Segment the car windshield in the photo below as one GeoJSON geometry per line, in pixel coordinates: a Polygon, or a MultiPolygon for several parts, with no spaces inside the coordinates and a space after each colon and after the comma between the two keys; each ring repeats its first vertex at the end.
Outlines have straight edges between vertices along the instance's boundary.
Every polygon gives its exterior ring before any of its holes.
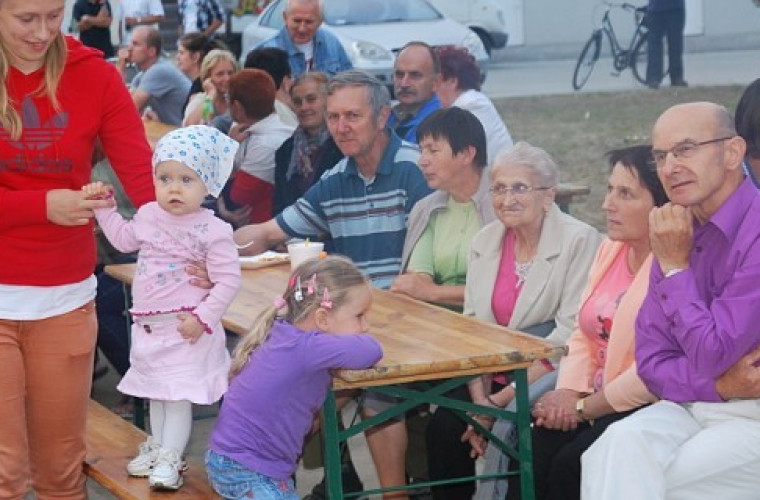
{"type": "Polygon", "coordinates": [[[425,0],[330,0],[324,2],[325,14],[325,22],[329,25],[339,26],[346,25],[377,24],[392,22],[437,20],[443,16],[425,0]]]}

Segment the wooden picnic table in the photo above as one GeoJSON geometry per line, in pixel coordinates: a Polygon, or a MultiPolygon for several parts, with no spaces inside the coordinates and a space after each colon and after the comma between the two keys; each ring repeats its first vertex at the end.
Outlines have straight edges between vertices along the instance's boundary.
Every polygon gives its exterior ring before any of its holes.
{"type": "Polygon", "coordinates": [[[177,126],[167,124],[159,121],[143,118],[143,123],[145,130],[146,137],[152,150],[155,148],[157,142],[165,135],[169,132],[178,128],[177,126]]]}
{"type": "Polygon", "coordinates": [[[557,193],[556,191],[555,201],[561,210],[566,213],[569,213],[569,206],[573,201],[576,196],[582,196],[590,193],[590,188],[588,185],[577,183],[559,183],[557,187],[557,193]]]}
{"type": "MultiPolygon", "coordinates": [[[[343,498],[340,470],[339,444],[369,427],[389,420],[424,402],[452,408],[467,420],[466,411],[512,419],[517,422],[519,442],[518,449],[512,451],[519,460],[524,499],[533,499],[533,485],[530,443],[530,420],[526,369],[537,359],[554,358],[565,350],[532,336],[472,318],[389,291],[374,289],[370,318],[370,331],[383,347],[384,357],[375,367],[364,370],[338,370],[334,372],[333,390],[361,388],[400,398],[401,403],[349,429],[339,430],[336,415],[334,393],[330,393],[325,404],[324,423],[326,442],[326,473],[328,478],[329,498],[343,498]],[[514,371],[516,384],[517,412],[482,407],[445,397],[445,393],[483,373],[514,371]],[[434,380],[440,381],[433,384],[426,383],[434,380]]],[[[284,292],[290,272],[288,263],[257,269],[243,270],[241,288],[223,319],[223,326],[239,334],[247,332],[260,312],[271,305],[276,297],[284,292]]],[[[107,265],[104,271],[120,281],[131,283],[136,264],[107,265]]],[[[367,494],[380,492],[375,489],[367,494]]]]}

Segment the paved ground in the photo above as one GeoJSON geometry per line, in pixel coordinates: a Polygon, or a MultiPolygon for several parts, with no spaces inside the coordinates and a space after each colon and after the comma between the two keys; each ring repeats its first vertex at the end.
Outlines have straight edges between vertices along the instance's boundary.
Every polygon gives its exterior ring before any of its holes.
{"type": "MultiPolygon", "coordinates": [[[[570,83],[577,60],[536,61],[532,62],[502,60],[492,63],[483,91],[492,99],[508,97],[575,93],[570,83]]],[[[746,85],[760,76],[760,50],[687,53],[684,57],[685,79],[693,86],[727,85],[732,84],[746,85]]],[[[588,82],[581,92],[605,92],[647,89],[635,80],[631,71],[627,70],[617,76],[612,75],[612,62],[610,58],[603,58],[598,61],[588,82]]]]}
{"type": "MultiPolygon", "coordinates": [[[[534,62],[510,61],[500,57],[491,67],[484,90],[491,98],[574,93],[570,83],[576,60],[538,61],[534,62]]],[[[705,52],[685,55],[685,76],[691,86],[740,84],[745,85],[760,76],[760,51],[739,51],[705,52]]],[[[598,63],[587,85],[582,92],[608,92],[638,90],[645,89],[635,81],[629,70],[617,77],[610,75],[612,65],[610,59],[602,59],[598,63]]],[[[214,419],[214,411],[204,408],[197,411],[198,416],[207,417],[196,420],[188,453],[197,460],[201,460],[214,419]]],[[[364,438],[356,437],[350,444],[355,462],[366,487],[377,487],[377,482],[364,438]]],[[[116,379],[111,369],[110,374],[96,382],[93,397],[109,406],[116,404],[120,395],[115,391],[116,379]]],[[[306,470],[302,468],[298,471],[297,480],[301,494],[307,493],[315,483],[321,479],[321,470],[306,470]]],[[[95,485],[90,485],[90,499],[104,500],[114,498],[95,485]]]]}

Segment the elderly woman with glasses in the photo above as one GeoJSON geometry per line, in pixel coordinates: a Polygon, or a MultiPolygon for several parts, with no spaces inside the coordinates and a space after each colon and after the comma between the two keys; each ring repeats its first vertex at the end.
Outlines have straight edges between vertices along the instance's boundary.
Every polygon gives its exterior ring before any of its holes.
{"type": "MultiPolygon", "coordinates": [[[[556,165],[547,152],[521,141],[513,149],[498,153],[490,171],[490,200],[497,219],[477,232],[470,245],[464,301],[464,313],[486,321],[542,336],[563,345],[573,329],[579,300],[600,236],[594,228],[560,211],[554,202],[558,173],[556,165]]],[[[449,410],[438,407],[427,430],[429,475],[431,480],[475,475],[475,464],[469,441],[482,450],[482,443],[456,414],[449,410]]],[[[502,376],[475,378],[460,396],[482,405],[505,407],[514,399],[514,387],[502,376]]],[[[432,487],[434,499],[470,499],[476,487],[473,481],[453,485],[432,487]]],[[[543,378],[548,388],[553,388],[553,378],[544,376],[555,368],[550,362],[537,362],[528,369],[529,383],[543,378]]],[[[489,427],[494,422],[482,422],[489,427]]]]}

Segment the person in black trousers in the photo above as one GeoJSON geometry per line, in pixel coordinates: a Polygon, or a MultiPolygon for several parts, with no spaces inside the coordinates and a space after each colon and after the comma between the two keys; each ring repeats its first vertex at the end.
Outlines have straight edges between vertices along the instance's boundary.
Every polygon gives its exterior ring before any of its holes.
{"type": "Polygon", "coordinates": [[[648,87],[652,89],[658,89],[663,79],[663,39],[667,37],[669,66],[669,74],[672,87],[687,87],[688,83],[684,80],[683,57],[683,35],[685,23],[685,0],[650,0],[647,13],[647,21],[649,30],[648,47],[648,62],[646,80],[648,87]]]}

